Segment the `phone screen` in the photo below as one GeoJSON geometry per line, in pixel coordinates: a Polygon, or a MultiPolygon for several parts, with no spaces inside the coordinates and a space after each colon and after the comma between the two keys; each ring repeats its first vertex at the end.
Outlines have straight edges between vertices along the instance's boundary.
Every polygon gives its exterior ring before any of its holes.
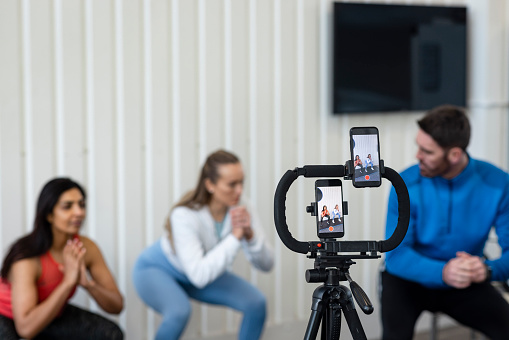
{"type": "Polygon", "coordinates": [[[350,130],[350,139],[351,157],[354,169],[354,173],[352,177],[353,185],[356,187],[377,187],[381,185],[379,139],[378,129],[375,127],[355,127],[350,130]]]}
{"type": "Polygon", "coordinates": [[[317,226],[317,234],[319,238],[336,238],[344,236],[344,225],[343,202],[341,180],[337,179],[324,179],[315,181],[315,189],[317,209],[317,214],[316,218],[317,226]]]}

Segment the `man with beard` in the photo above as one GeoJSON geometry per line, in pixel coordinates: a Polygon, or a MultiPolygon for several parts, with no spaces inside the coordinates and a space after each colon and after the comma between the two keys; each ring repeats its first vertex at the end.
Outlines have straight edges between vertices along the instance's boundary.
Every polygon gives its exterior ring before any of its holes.
{"type": "MultiPolygon", "coordinates": [[[[422,311],[441,312],[447,314],[457,321],[486,335],[491,339],[507,339],[509,335],[509,305],[489,282],[509,279],[509,174],[490,164],[470,157],[466,151],[470,137],[470,124],[463,108],[447,105],[432,109],[418,122],[419,128],[416,139],[418,150],[416,156],[419,163],[400,173],[409,190],[411,208],[410,221],[407,233],[399,247],[385,255],[385,269],[382,273],[382,323],[384,340],[397,340],[412,339],[415,323],[422,311]],[[502,253],[499,259],[483,259],[483,251],[491,227],[495,227],[502,253]]],[[[397,224],[398,212],[397,198],[393,188],[389,198],[386,228],[386,237],[391,236],[397,224]]]]}

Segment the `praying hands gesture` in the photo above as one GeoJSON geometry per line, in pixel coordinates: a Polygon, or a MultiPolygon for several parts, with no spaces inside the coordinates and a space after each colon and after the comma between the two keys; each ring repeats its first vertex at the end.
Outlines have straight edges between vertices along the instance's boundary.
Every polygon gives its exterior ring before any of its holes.
{"type": "Polygon", "coordinates": [[[84,267],[84,257],[87,250],[83,247],[83,243],[77,239],[68,240],[64,248],[62,254],[63,258],[63,262],[58,268],[63,272],[64,276],[63,282],[66,282],[68,285],[73,286],[81,282],[81,268],[84,267]]]}
{"type": "Polygon", "coordinates": [[[233,235],[239,239],[246,238],[244,239],[248,240],[252,239],[253,235],[253,231],[251,227],[251,221],[250,216],[247,210],[244,206],[235,207],[230,209],[232,227],[232,231],[233,235]]]}

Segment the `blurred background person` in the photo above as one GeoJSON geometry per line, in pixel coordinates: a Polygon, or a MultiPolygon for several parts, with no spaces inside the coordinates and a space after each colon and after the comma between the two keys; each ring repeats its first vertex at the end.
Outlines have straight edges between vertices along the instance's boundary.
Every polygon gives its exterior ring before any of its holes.
{"type": "MultiPolygon", "coordinates": [[[[463,108],[446,105],[432,109],[418,122],[419,128],[416,139],[418,149],[416,157],[419,163],[400,173],[409,190],[411,209],[410,222],[405,238],[397,248],[386,254],[386,269],[382,274],[382,315],[383,339],[412,339],[415,323],[422,311],[441,312],[447,314],[462,324],[481,332],[491,339],[507,339],[509,332],[509,304],[491,284],[491,280],[507,280],[509,276],[509,174],[489,163],[471,158],[466,150],[470,139],[470,124],[463,108]],[[483,260],[483,252],[491,227],[495,227],[502,253],[499,259],[483,260]]],[[[395,190],[392,189],[389,200],[386,227],[387,238],[392,234],[397,223],[398,205],[395,190]]]]}
{"type": "Polygon", "coordinates": [[[68,304],[78,285],[84,288],[103,310],[109,313],[118,314],[123,310],[123,299],[97,245],[87,237],[78,234],[86,216],[86,197],[84,189],[77,183],[67,178],[56,178],[48,182],[43,188],[38,199],[33,231],[15,242],[4,259],[1,271],[0,294],[0,339],[7,340],[23,338],[50,339],[123,339],[123,333],[115,323],[101,316],[68,304]]]}
{"type": "Polygon", "coordinates": [[[259,339],[262,333],[266,316],[266,300],[263,294],[252,284],[229,271],[240,248],[255,268],[268,272],[273,266],[273,251],[264,238],[261,226],[255,212],[240,198],[243,191],[244,175],[241,163],[234,154],[220,150],[209,155],[203,166],[195,189],[184,196],[172,209],[167,224],[167,234],[143,252],[136,262],[133,273],[134,284],[139,295],[146,304],[162,315],[162,321],[156,335],[156,339],[178,339],[185,329],[191,313],[190,298],[210,304],[227,306],[243,313],[243,318],[239,333],[239,339],[259,339]]]}

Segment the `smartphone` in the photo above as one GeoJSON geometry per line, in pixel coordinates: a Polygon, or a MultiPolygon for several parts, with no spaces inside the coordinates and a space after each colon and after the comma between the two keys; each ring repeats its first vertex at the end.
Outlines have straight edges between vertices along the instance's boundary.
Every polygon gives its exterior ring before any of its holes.
{"type": "Polygon", "coordinates": [[[339,238],[344,236],[344,222],[343,205],[342,182],[338,179],[320,179],[315,181],[315,195],[317,210],[316,218],[317,228],[317,234],[320,239],[329,238],[339,238]]]}
{"type": "Polygon", "coordinates": [[[375,127],[354,127],[350,129],[350,142],[351,158],[354,169],[352,180],[354,187],[377,187],[381,185],[380,162],[379,135],[378,129],[375,127]]]}

